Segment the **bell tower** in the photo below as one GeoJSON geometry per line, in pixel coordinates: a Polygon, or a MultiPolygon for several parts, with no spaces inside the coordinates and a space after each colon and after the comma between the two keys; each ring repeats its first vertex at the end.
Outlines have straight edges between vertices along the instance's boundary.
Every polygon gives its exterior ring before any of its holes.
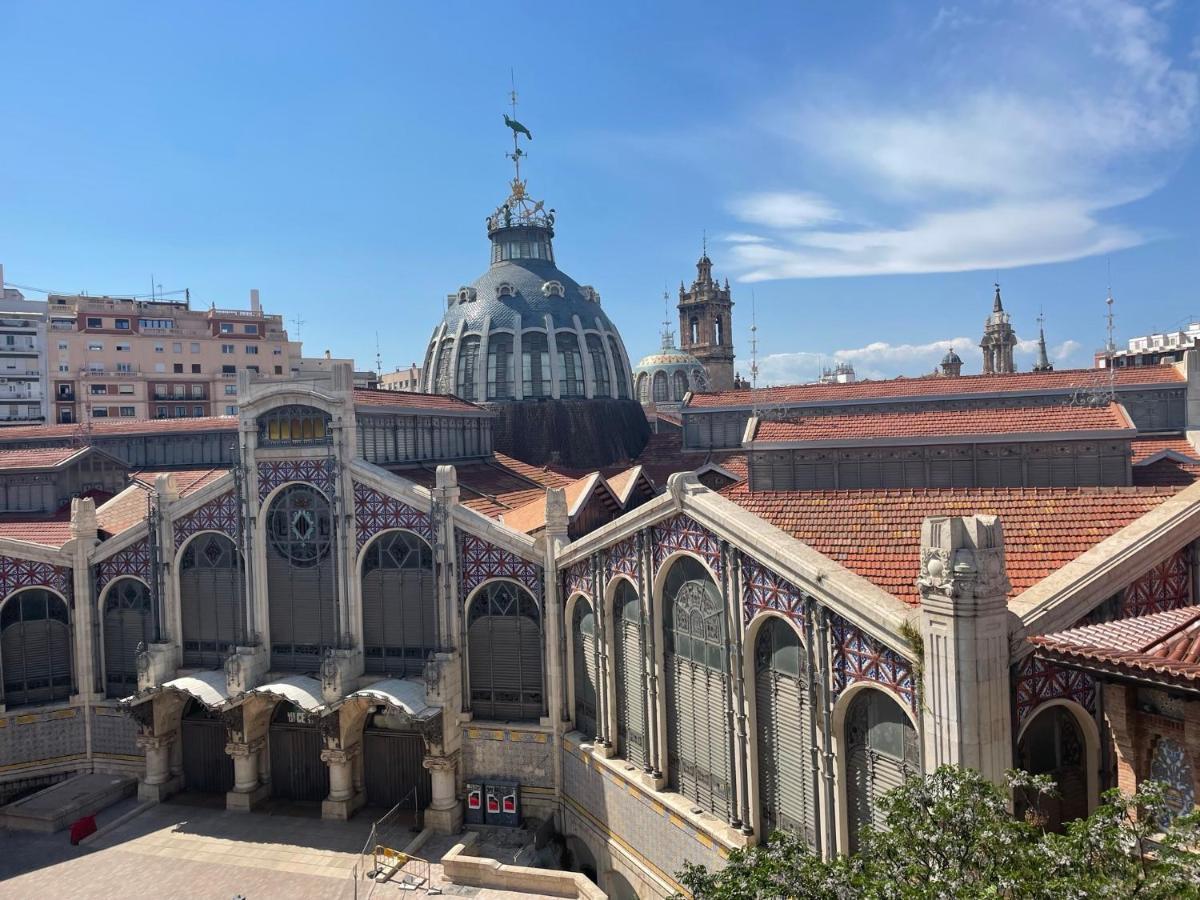
{"type": "Polygon", "coordinates": [[[679,293],[680,348],[700,360],[706,370],[709,389],[714,392],[734,389],[734,352],[732,338],[732,302],[728,280],[722,285],[712,278],[712,262],[708,256],[705,239],[702,255],[697,263],[697,276],[689,291],[681,281],[679,293]]]}
{"type": "Polygon", "coordinates": [[[1008,374],[1016,371],[1013,356],[1018,340],[1012,326],[1009,314],[1005,312],[1002,303],[999,284],[996,283],[992,314],[986,319],[984,335],[980,344],[983,355],[983,374],[1008,374]]]}

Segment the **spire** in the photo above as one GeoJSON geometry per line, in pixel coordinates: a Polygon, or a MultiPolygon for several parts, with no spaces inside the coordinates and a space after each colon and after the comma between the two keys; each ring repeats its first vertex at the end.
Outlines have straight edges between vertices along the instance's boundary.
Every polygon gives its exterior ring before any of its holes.
{"type": "Polygon", "coordinates": [[[1037,359],[1033,368],[1036,371],[1052,371],[1053,367],[1048,358],[1043,328],[1044,316],[1040,313],[1037,319],[1039,326],[1038,352],[1037,359]]]}
{"type": "Polygon", "coordinates": [[[994,286],[995,290],[993,310],[994,313],[999,313],[1003,312],[1000,290],[1000,286],[997,281],[994,286]]]}

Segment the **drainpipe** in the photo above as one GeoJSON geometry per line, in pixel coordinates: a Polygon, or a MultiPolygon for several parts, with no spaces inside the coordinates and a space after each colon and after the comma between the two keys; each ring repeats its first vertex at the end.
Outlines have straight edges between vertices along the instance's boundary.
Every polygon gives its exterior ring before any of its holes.
{"type": "Polygon", "coordinates": [[[832,859],[836,854],[836,830],[834,768],[835,761],[832,744],[832,706],[829,633],[828,610],[822,606],[818,622],[818,646],[822,661],[821,686],[823,727],[822,750],[824,760],[825,858],[832,859]]]}
{"type": "MultiPolygon", "coordinates": [[[[804,598],[803,624],[805,647],[805,676],[806,686],[804,702],[808,704],[810,709],[808,735],[811,796],[815,807],[821,791],[821,750],[818,744],[816,707],[819,700],[823,702],[823,693],[818,688],[816,681],[818,674],[815,664],[816,645],[814,639],[813,618],[816,606],[810,596],[804,598]]],[[[828,830],[818,815],[816,824],[817,834],[815,839],[819,848],[823,837],[828,830]]]]}

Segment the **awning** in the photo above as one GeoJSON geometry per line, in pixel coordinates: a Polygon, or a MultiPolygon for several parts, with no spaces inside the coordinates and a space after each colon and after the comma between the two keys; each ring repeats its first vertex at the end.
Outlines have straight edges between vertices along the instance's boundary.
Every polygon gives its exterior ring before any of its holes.
{"type": "Polygon", "coordinates": [[[308,676],[295,675],[262,685],[251,690],[248,694],[264,694],[288,701],[306,712],[313,712],[323,705],[321,682],[308,676]]]}
{"type": "Polygon", "coordinates": [[[189,695],[211,710],[222,706],[230,699],[224,669],[213,671],[204,671],[176,678],[163,684],[163,690],[172,690],[189,695]]]}
{"type": "Polygon", "coordinates": [[[393,679],[381,680],[350,694],[329,707],[335,709],[347,702],[360,698],[364,698],[383,703],[393,711],[417,722],[424,722],[436,718],[441,712],[441,708],[428,705],[425,701],[425,685],[423,679],[417,678],[393,679]]]}

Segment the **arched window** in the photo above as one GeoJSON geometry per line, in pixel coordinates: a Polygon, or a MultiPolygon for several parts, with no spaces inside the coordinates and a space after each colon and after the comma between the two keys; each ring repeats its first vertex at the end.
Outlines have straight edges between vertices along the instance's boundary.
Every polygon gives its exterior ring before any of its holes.
{"type": "Polygon", "coordinates": [[[617,395],[621,400],[630,398],[629,377],[629,369],[628,364],[621,352],[615,338],[611,334],[607,338],[616,371],[616,379],[617,395]]]}
{"type": "Polygon", "coordinates": [[[488,343],[487,400],[506,400],[512,398],[513,378],[513,337],[508,334],[490,334],[488,343]]]}
{"type": "Polygon", "coordinates": [[[271,409],[258,417],[259,440],[260,446],[283,446],[299,444],[315,444],[328,443],[330,439],[330,415],[321,409],[303,405],[289,405],[271,409]]]}
{"type": "Polygon", "coordinates": [[[721,316],[716,316],[713,323],[714,329],[714,336],[713,341],[717,346],[721,346],[724,344],[723,321],[721,316]]]}
{"type": "Polygon", "coordinates": [[[655,403],[669,402],[669,382],[666,373],[662,371],[658,371],[653,374],[653,399],[655,403]]]}
{"type": "Polygon", "coordinates": [[[643,632],[640,601],[634,588],[628,581],[620,579],[613,600],[613,615],[616,699],[617,751],[629,761],[644,767],[648,765],[646,737],[646,695],[644,649],[642,643],[643,632]]]}
{"type": "Polygon", "coordinates": [[[437,599],[432,550],[427,542],[411,532],[395,530],[384,533],[367,547],[362,568],[363,643],[366,671],[404,676],[420,674],[428,657],[437,650],[437,599]]]}
{"type": "Polygon", "coordinates": [[[551,377],[547,336],[544,332],[532,331],[522,335],[522,365],[523,395],[526,399],[551,396],[551,377]]]}
{"type": "Polygon", "coordinates": [[[676,402],[682,401],[688,390],[688,379],[686,373],[677,369],[672,376],[673,383],[672,400],[676,402]]]}
{"type": "Polygon", "coordinates": [[[267,572],[272,669],[307,672],[316,670],[325,651],[337,645],[336,602],[333,554],[333,526],[328,500],[310,484],[293,484],[284,488],[271,504],[267,519],[267,572]]]}
{"type": "Polygon", "coordinates": [[[904,711],[895,700],[883,692],[875,689],[865,689],[854,697],[846,714],[845,727],[847,754],[846,760],[847,804],[849,824],[849,852],[858,850],[858,838],[861,828],[868,823],[882,828],[885,819],[878,799],[919,772],[919,751],[916,731],[904,711]]]}
{"type": "Polygon", "coordinates": [[[479,335],[469,335],[463,338],[459,348],[456,395],[465,400],[476,401],[476,369],[478,353],[481,339],[479,335]]]}
{"type": "Polygon", "coordinates": [[[71,633],[67,608],[63,600],[48,590],[31,588],[16,593],[5,602],[0,614],[0,667],[3,673],[4,696],[3,701],[7,707],[47,703],[67,699],[72,693],[72,666],[71,633]]]}
{"type": "Polygon", "coordinates": [[[111,585],[106,593],[103,611],[103,634],[106,695],[117,700],[137,692],[137,653],[139,644],[148,645],[153,638],[153,617],[150,592],[144,583],[134,578],[120,578],[111,585]]]}
{"type": "Polygon", "coordinates": [[[468,647],[471,708],[476,718],[519,721],[535,721],[542,716],[544,707],[541,613],[533,597],[524,589],[510,582],[494,581],[482,587],[471,603],[468,618],[468,647]]]}
{"type": "Polygon", "coordinates": [[[597,735],[597,707],[598,683],[595,638],[595,617],[590,603],[580,596],[575,602],[572,620],[572,667],[574,682],[574,720],[576,729],[589,737],[597,735]]]}
{"type": "Polygon", "coordinates": [[[650,402],[650,376],[647,372],[642,372],[637,375],[637,392],[639,402],[646,404],[650,402]]]}
{"type": "Polygon", "coordinates": [[[451,394],[454,388],[452,363],[454,343],[454,338],[444,338],[441,344],[437,362],[437,371],[433,386],[433,392],[440,394],[451,394]]]}
{"type": "Polygon", "coordinates": [[[727,701],[728,679],[728,655],[725,612],[719,590],[702,565],[691,557],[682,557],[671,566],[664,587],[666,695],[669,780],[670,786],[704,809],[721,818],[728,818],[732,807],[731,738],[727,701]]]}
{"type": "Polygon", "coordinates": [[[559,395],[563,398],[580,397],[585,395],[584,372],[577,334],[570,332],[558,332],[556,336],[559,370],[559,395]]]}
{"type": "MultiPolygon", "coordinates": [[[[1083,736],[1074,715],[1060,704],[1044,708],[1029,724],[1020,738],[1017,749],[1017,767],[1032,774],[1045,774],[1050,776],[1058,787],[1055,796],[1038,798],[1037,803],[1048,830],[1063,831],[1067,823],[1088,814],[1088,785],[1085,761],[1086,749],[1083,736]]],[[[1018,795],[1015,799],[1015,809],[1022,814],[1030,806],[1030,797],[1018,795]]]]}
{"type": "Polygon", "coordinates": [[[242,556],[230,538],[222,534],[203,532],[191,539],[184,550],[180,566],[180,602],[183,663],[185,667],[215,668],[221,666],[236,645],[245,640],[245,580],[242,556]]]}
{"type": "Polygon", "coordinates": [[[699,321],[696,317],[692,317],[689,322],[689,326],[690,344],[698,344],[700,340],[699,321]]]}
{"type": "Polygon", "coordinates": [[[587,334],[586,339],[587,347],[591,360],[595,380],[593,396],[598,397],[611,397],[611,385],[609,375],[608,362],[601,339],[597,334],[587,334]]]}
{"type": "Polygon", "coordinates": [[[812,783],[811,758],[811,711],[803,661],[803,648],[794,628],[782,620],[772,617],[761,628],[755,646],[755,693],[761,832],[765,837],[780,829],[791,830],[804,837],[810,848],[817,849],[815,790],[812,783]]]}

